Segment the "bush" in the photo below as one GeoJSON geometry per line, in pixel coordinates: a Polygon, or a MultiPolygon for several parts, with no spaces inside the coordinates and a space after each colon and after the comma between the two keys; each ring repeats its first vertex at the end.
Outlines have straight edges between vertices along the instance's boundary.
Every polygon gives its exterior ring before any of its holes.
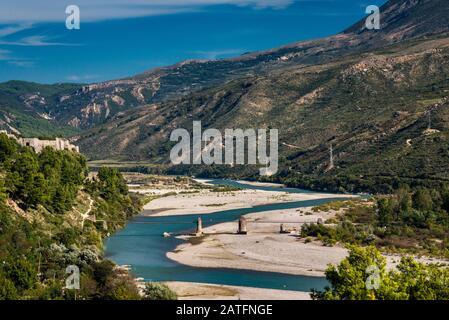
{"type": "Polygon", "coordinates": [[[63,299],[63,284],[60,280],[48,280],[43,283],[39,283],[36,288],[26,293],[31,299],[36,300],[59,300],[63,299]]]}
{"type": "Polygon", "coordinates": [[[130,198],[125,180],[116,169],[102,169],[94,181],[86,180],[88,170],[85,158],[80,154],[65,150],[58,151],[48,147],[37,154],[27,147],[22,147],[4,135],[0,135],[0,263],[0,293],[0,299],[74,299],[75,291],[62,289],[66,278],[65,267],[75,264],[80,268],[82,289],[75,294],[79,299],[140,299],[139,291],[130,276],[102,257],[102,236],[115,231],[126,223],[127,218],[137,213],[139,208],[138,197],[130,198]],[[78,207],[93,199],[92,213],[98,218],[109,221],[107,230],[91,221],[86,220],[82,229],[77,216],[78,207]],[[14,201],[26,214],[19,214],[5,203],[6,199],[14,201]]]}
{"type": "Polygon", "coordinates": [[[6,278],[2,275],[0,273],[0,300],[13,300],[17,299],[18,296],[17,291],[12,281],[6,278]]]}
{"type": "Polygon", "coordinates": [[[146,284],[144,291],[147,300],[177,300],[177,296],[175,292],[170,289],[167,285],[160,283],[153,283],[151,282],[146,284]]]}
{"type": "Polygon", "coordinates": [[[34,285],[37,279],[37,274],[32,264],[28,261],[24,259],[17,259],[6,264],[6,270],[5,274],[8,278],[12,280],[15,285],[15,287],[21,290],[31,289],[34,285]]]}
{"type": "Polygon", "coordinates": [[[339,266],[329,266],[326,272],[326,278],[330,283],[330,287],[326,287],[324,291],[313,291],[312,298],[320,300],[428,300],[449,300],[449,268],[431,264],[420,263],[409,257],[403,257],[395,270],[387,271],[386,266],[386,260],[374,246],[364,248],[357,246],[350,246],[349,256],[340,262],[339,266]]]}
{"type": "Polygon", "coordinates": [[[141,297],[137,288],[134,284],[130,278],[122,278],[113,282],[112,287],[106,294],[103,298],[114,300],[140,300],[141,297]]]}
{"type": "Polygon", "coordinates": [[[14,200],[25,209],[32,208],[37,208],[38,205],[42,205],[48,210],[53,213],[63,213],[71,208],[74,202],[79,189],[83,185],[87,172],[87,167],[85,158],[78,154],[68,151],[57,151],[47,147],[38,155],[28,148],[17,147],[14,153],[10,154],[3,154],[3,162],[0,151],[0,164],[5,170],[4,186],[0,185],[0,199],[4,187],[8,196],[14,200]]]}

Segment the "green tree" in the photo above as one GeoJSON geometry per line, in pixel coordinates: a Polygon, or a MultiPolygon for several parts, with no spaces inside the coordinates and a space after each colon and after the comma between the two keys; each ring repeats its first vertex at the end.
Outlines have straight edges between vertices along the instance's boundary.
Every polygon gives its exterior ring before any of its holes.
{"type": "Polygon", "coordinates": [[[177,296],[175,292],[170,289],[167,285],[160,283],[148,282],[150,283],[146,283],[144,291],[147,300],[177,300],[177,296]]]}
{"type": "Polygon", "coordinates": [[[4,174],[0,172],[0,202],[4,202],[7,198],[6,187],[5,188],[4,174]]]}
{"type": "Polygon", "coordinates": [[[380,226],[386,226],[393,221],[394,215],[394,207],[392,199],[386,198],[382,198],[377,201],[378,210],[378,222],[380,226]]]}
{"type": "Polygon", "coordinates": [[[27,150],[22,153],[17,153],[9,165],[9,171],[6,178],[6,185],[8,192],[13,199],[21,203],[25,208],[34,207],[45,202],[47,196],[45,192],[47,188],[45,178],[43,174],[39,172],[39,165],[37,161],[36,156],[33,151],[27,150]]]}
{"type": "Polygon", "coordinates": [[[329,266],[325,273],[327,279],[330,283],[332,287],[327,287],[324,292],[314,292],[313,297],[317,299],[332,300],[370,300],[375,298],[375,292],[367,287],[367,280],[370,275],[368,267],[377,270],[379,278],[384,278],[386,271],[386,260],[375,247],[370,247],[364,248],[356,246],[349,246],[350,251],[349,256],[340,263],[339,266],[329,266]]]}
{"type": "Polygon", "coordinates": [[[6,268],[5,274],[14,284],[17,289],[21,290],[25,290],[33,288],[33,287],[37,281],[37,273],[32,263],[22,257],[21,259],[16,259],[11,261],[7,263],[6,268]]]}
{"type": "Polygon", "coordinates": [[[433,202],[432,197],[428,189],[420,188],[414,192],[414,193],[412,197],[413,203],[413,207],[418,210],[425,211],[429,211],[433,209],[433,202]]]}
{"type": "Polygon", "coordinates": [[[63,289],[63,282],[59,280],[55,280],[51,279],[37,285],[33,290],[29,290],[26,294],[32,298],[30,299],[37,300],[60,300],[64,298],[63,289]]]}
{"type": "Polygon", "coordinates": [[[19,148],[19,146],[16,141],[7,137],[7,135],[2,133],[1,135],[0,133],[0,163],[4,162],[13,156],[19,148]]]}
{"type": "Polygon", "coordinates": [[[14,300],[18,298],[18,294],[13,282],[10,280],[6,278],[1,274],[0,275],[0,300],[14,300]]]}
{"type": "Polygon", "coordinates": [[[47,184],[45,204],[46,208],[51,211],[57,213],[64,213],[72,207],[80,188],[83,184],[87,173],[85,158],[75,153],[67,151],[57,151],[47,146],[38,156],[40,171],[44,176],[47,184]]]}
{"type": "Polygon", "coordinates": [[[407,185],[407,187],[402,187],[396,191],[396,196],[398,200],[399,209],[406,212],[412,209],[412,199],[410,191],[410,189],[407,185]]]}
{"type": "Polygon", "coordinates": [[[101,196],[102,196],[106,199],[111,199],[117,196],[122,195],[128,195],[128,190],[126,182],[121,174],[118,170],[114,168],[103,167],[100,168],[97,176],[98,182],[98,188],[100,192],[101,196]]]}
{"type": "Polygon", "coordinates": [[[434,300],[449,299],[449,268],[431,264],[427,265],[417,262],[412,257],[403,257],[396,270],[386,271],[386,260],[375,247],[366,247],[350,246],[349,256],[342,261],[338,266],[329,266],[326,272],[326,277],[331,285],[322,291],[313,291],[312,298],[326,300],[370,300],[374,299],[383,300],[420,300],[429,299],[434,300]],[[370,286],[372,279],[378,280],[376,286],[370,286]],[[376,269],[375,273],[370,272],[376,269]]]}
{"type": "Polygon", "coordinates": [[[123,277],[114,281],[112,281],[110,285],[110,289],[108,289],[104,298],[114,300],[142,300],[138,290],[136,286],[133,282],[133,280],[127,277],[123,277]]]}
{"type": "Polygon", "coordinates": [[[108,260],[104,260],[95,264],[93,272],[94,280],[102,287],[106,286],[106,284],[110,277],[112,277],[113,273],[114,264],[110,261],[108,260]]]}
{"type": "Polygon", "coordinates": [[[449,212],[449,186],[447,185],[446,185],[442,188],[441,195],[442,201],[441,208],[447,212],[448,214],[449,212]]]}
{"type": "Polygon", "coordinates": [[[399,272],[393,272],[391,276],[394,282],[401,284],[401,288],[409,300],[449,300],[449,270],[444,267],[440,267],[434,264],[427,265],[416,261],[410,257],[403,257],[397,268],[399,272]]]}

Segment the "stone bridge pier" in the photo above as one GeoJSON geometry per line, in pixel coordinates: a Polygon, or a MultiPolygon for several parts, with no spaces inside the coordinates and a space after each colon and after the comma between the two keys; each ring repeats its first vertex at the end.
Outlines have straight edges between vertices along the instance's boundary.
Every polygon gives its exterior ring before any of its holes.
{"type": "Polygon", "coordinates": [[[248,233],[247,228],[247,222],[245,217],[241,216],[239,219],[238,226],[238,231],[237,233],[242,235],[246,235],[248,233]]]}
{"type": "Polygon", "coordinates": [[[203,235],[202,218],[200,217],[198,217],[197,221],[197,225],[195,235],[198,236],[199,236],[203,235]]]}

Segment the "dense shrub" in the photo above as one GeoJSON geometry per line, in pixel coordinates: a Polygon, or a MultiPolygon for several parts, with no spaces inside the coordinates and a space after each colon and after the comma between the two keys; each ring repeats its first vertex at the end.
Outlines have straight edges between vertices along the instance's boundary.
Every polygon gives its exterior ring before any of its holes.
{"type": "Polygon", "coordinates": [[[125,181],[119,172],[107,168],[100,170],[98,177],[93,181],[87,179],[87,165],[83,155],[69,151],[57,151],[48,147],[38,154],[28,147],[21,147],[12,139],[8,139],[4,134],[0,134],[0,262],[0,299],[74,299],[75,295],[79,299],[140,299],[139,294],[133,280],[125,273],[118,272],[113,263],[104,259],[101,254],[103,237],[124,225],[129,217],[139,211],[139,199],[130,197],[125,181]],[[64,290],[66,275],[65,270],[68,265],[78,265],[81,273],[81,290],[64,290]],[[82,225],[79,216],[82,210],[86,210],[92,204],[91,213],[106,221],[112,221],[105,230],[104,226],[87,220],[82,225]]]}
{"type": "Polygon", "coordinates": [[[177,296],[175,292],[170,289],[167,285],[160,283],[156,283],[150,282],[146,284],[144,291],[147,300],[177,300],[177,296]]]}
{"type": "Polygon", "coordinates": [[[366,247],[350,246],[349,256],[342,261],[338,266],[329,266],[326,272],[326,278],[330,282],[330,286],[321,291],[312,292],[312,298],[322,300],[449,300],[449,269],[432,264],[427,265],[422,263],[416,262],[413,258],[407,257],[402,258],[396,269],[387,272],[386,265],[386,260],[375,247],[366,247]]]}

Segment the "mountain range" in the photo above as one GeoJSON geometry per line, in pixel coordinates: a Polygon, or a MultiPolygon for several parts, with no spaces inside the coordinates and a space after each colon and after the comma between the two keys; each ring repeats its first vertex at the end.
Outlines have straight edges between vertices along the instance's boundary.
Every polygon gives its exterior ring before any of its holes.
{"type": "MultiPolygon", "coordinates": [[[[201,120],[204,128],[275,128],[279,129],[282,176],[286,179],[309,179],[309,187],[315,187],[323,180],[332,181],[334,190],[344,186],[345,190],[370,189],[370,183],[360,186],[362,181],[375,179],[375,185],[390,184],[392,176],[402,178],[395,182],[444,181],[449,179],[449,0],[389,0],[381,9],[381,30],[366,30],[364,19],[336,35],[321,39],[296,43],[267,51],[250,53],[231,59],[208,61],[186,61],[173,66],[155,69],[129,78],[87,85],[67,84],[44,85],[15,81],[0,84],[0,127],[25,135],[64,135],[72,137],[90,159],[143,160],[156,163],[168,163],[171,145],[169,135],[174,128],[191,128],[193,120],[201,120]],[[329,171],[329,150],[332,145],[335,167],[329,171]]],[[[241,175],[253,175],[252,170],[240,171],[241,175]]],[[[231,175],[237,171],[229,169],[231,175]]]]}

